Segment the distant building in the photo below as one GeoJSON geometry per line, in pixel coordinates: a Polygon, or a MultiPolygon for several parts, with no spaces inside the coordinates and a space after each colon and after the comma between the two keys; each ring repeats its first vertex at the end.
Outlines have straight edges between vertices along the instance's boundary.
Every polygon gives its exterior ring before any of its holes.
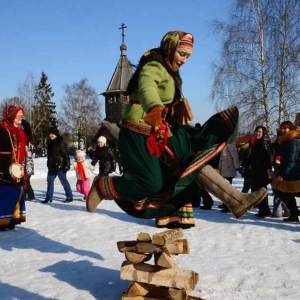
{"type": "Polygon", "coordinates": [[[101,125],[99,129],[93,138],[92,143],[96,143],[99,136],[105,136],[109,145],[115,148],[118,137],[119,131],[120,130],[119,125],[123,117],[124,113],[124,108],[127,103],[129,99],[125,94],[127,87],[129,81],[133,74],[132,69],[127,58],[127,48],[124,42],[124,29],[127,28],[123,23],[119,29],[122,29],[122,43],[120,47],[121,55],[107,88],[106,91],[101,94],[105,97],[105,112],[106,116],[101,125]]]}

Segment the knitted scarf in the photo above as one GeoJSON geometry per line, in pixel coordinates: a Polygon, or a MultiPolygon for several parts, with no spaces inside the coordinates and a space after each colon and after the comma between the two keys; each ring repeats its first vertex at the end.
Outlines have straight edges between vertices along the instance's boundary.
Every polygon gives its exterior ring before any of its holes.
{"type": "Polygon", "coordinates": [[[77,162],[77,170],[79,174],[82,181],[85,181],[87,179],[84,168],[83,163],[84,162],[77,162]]]}

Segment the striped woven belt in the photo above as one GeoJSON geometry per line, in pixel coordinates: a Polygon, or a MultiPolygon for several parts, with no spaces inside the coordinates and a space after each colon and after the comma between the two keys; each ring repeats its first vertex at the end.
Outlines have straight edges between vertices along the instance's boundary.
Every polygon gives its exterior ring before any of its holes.
{"type": "Polygon", "coordinates": [[[151,128],[149,127],[143,126],[126,119],[123,119],[122,122],[122,126],[123,126],[131,130],[142,134],[149,135],[151,132],[151,128]]]}

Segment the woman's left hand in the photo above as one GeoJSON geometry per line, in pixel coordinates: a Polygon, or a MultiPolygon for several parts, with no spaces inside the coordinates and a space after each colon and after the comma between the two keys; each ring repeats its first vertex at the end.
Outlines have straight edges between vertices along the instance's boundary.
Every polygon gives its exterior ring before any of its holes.
{"type": "Polygon", "coordinates": [[[151,107],[149,111],[144,118],[144,121],[148,124],[154,127],[157,126],[159,126],[162,120],[163,119],[164,119],[167,113],[167,108],[163,106],[153,106],[155,107],[151,107]]]}

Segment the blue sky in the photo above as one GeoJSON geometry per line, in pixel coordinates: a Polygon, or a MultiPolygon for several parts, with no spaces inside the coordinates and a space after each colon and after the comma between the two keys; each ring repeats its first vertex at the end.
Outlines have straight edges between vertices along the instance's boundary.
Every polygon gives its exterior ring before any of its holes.
{"type": "MultiPolygon", "coordinates": [[[[189,60],[180,70],[183,81],[183,93],[190,101],[195,117],[195,122],[204,122],[214,112],[212,103],[208,101],[212,81],[210,67],[212,61],[220,55],[220,43],[217,36],[212,35],[210,23],[212,19],[226,20],[228,10],[231,0],[195,0],[179,1],[155,0],[151,1],[137,0],[120,1],[115,0],[0,0],[0,100],[17,95],[17,86],[24,82],[30,71],[38,84],[42,72],[46,73],[55,95],[53,99],[59,108],[59,103],[64,94],[63,85],[76,83],[83,78],[87,78],[89,84],[96,88],[99,94],[106,90],[120,56],[120,47],[122,40],[120,27],[123,22],[128,27],[125,31],[125,43],[127,47],[127,56],[133,63],[137,63],[142,53],[151,48],[158,46],[163,35],[169,30],[181,30],[193,33],[195,38],[195,45],[193,54],[189,60]]],[[[105,99],[100,96],[103,104],[105,99]]]]}

